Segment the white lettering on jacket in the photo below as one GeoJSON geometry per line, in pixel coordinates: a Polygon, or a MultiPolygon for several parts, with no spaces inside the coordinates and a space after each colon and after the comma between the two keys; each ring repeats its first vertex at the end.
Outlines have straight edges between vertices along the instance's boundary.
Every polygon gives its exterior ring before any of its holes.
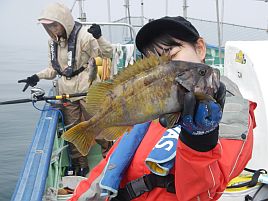
{"type": "Polygon", "coordinates": [[[51,53],[51,60],[54,60],[55,58],[55,54],[54,50],[55,52],[53,42],[50,43],[51,53]]]}
{"type": "Polygon", "coordinates": [[[168,129],[159,141],[155,146],[154,148],[158,148],[159,149],[164,147],[167,146],[165,149],[165,150],[170,151],[174,145],[174,138],[175,139],[176,139],[175,141],[177,141],[179,137],[179,132],[180,134],[181,128],[179,127],[174,127],[176,128],[168,129]]]}
{"type": "Polygon", "coordinates": [[[68,63],[67,61],[68,65],[68,66],[72,66],[72,51],[69,51],[68,54],[68,63]]]}

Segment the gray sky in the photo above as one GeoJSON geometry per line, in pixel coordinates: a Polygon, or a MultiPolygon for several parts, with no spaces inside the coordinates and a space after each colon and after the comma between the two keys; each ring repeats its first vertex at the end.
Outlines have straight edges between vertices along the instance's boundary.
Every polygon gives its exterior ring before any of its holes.
{"type": "MultiPolygon", "coordinates": [[[[1,24],[0,41],[0,45],[15,44],[36,46],[41,44],[46,45],[47,35],[42,26],[37,23],[37,19],[43,7],[44,7],[51,2],[57,2],[54,0],[29,0],[25,1],[19,0],[1,0],[0,13],[1,24]]],[[[224,0],[224,10],[223,21],[230,23],[261,28],[267,28],[268,24],[268,4],[263,1],[251,0],[224,0]]],[[[166,15],[166,10],[168,11],[168,15],[174,16],[177,15],[182,15],[182,4],[183,0],[143,0],[144,4],[144,16],[148,18],[158,18],[166,15]],[[166,5],[169,7],[166,9],[166,5]]],[[[188,17],[211,20],[216,21],[216,0],[188,0],[188,17]]],[[[109,0],[85,0],[84,4],[87,15],[88,21],[95,21],[99,22],[108,21],[107,2],[109,0]]],[[[116,20],[125,16],[124,0],[110,0],[111,4],[111,19],[116,20]]],[[[132,16],[141,16],[141,0],[130,0],[130,12],[132,16]]],[[[70,7],[73,5],[74,0],[56,1],[58,2],[63,2],[70,7]]],[[[78,5],[75,5],[73,14],[76,19],[78,16],[78,5]]],[[[222,5],[222,0],[218,0],[221,7],[222,5]]]]}

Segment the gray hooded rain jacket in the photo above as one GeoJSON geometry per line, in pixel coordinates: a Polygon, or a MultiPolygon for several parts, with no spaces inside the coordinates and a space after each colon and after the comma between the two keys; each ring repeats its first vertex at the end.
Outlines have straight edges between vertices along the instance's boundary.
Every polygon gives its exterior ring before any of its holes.
{"type": "MultiPolygon", "coordinates": [[[[87,63],[91,57],[103,56],[110,58],[112,57],[112,45],[101,36],[97,41],[91,34],[87,32],[87,27],[82,27],[79,32],[77,36],[76,50],[74,66],[73,70],[76,70],[83,66],[85,69],[84,71],[68,80],[65,76],[61,76],[58,82],[59,86],[59,94],[64,94],[82,93],[87,92],[89,85],[89,68],[87,63]]],[[[69,8],[59,3],[55,3],[48,6],[42,13],[38,20],[46,19],[55,21],[61,24],[65,29],[68,38],[73,28],[75,23],[69,8]]],[[[48,44],[50,44],[52,39],[53,40],[58,42],[58,61],[60,65],[62,71],[68,67],[67,61],[68,61],[67,57],[68,47],[67,39],[61,38],[57,41],[56,37],[47,29],[46,29],[51,38],[48,44]]],[[[53,68],[51,63],[50,48],[49,51],[49,63],[48,67],[37,74],[40,79],[53,79],[56,77],[57,73],[53,68]]],[[[74,98],[73,97],[72,101],[77,100],[84,97],[74,98]]]]}

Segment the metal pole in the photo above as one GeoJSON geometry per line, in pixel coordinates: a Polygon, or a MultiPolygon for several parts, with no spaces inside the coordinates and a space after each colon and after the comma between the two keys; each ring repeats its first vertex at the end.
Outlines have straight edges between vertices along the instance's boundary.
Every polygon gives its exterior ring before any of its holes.
{"type": "Polygon", "coordinates": [[[143,0],[141,0],[141,24],[143,27],[144,23],[144,5],[143,0]]]}
{"type": "Polygon", "coordinates": [[[186,20],[187,18],[187,9],[188,5],[187,4],[187,0],[183,0],[183,16],[186,20]]]}
{"type": "Polygon", "coordinates": [[[79,5],[79,17],[82,22],[82,12],[83,14],[82,7],[82,0],[78,0],[79,2],[78,1],[79,5]]]}
{"type": "Polygon", "coordinates": [[[129,0],[127,0],[127,7],[128,19],[128,23],[131,24],[131,18],[130,13],[130,9],[129,6],[130,8],[129,4],[129,0]]]}
{"type": "Polygon", "coordinates": [[[111,22],[111,13],[110,0],[107,0],[108,14],[108,22],[111,22]]]}
{"type": "Polygon", "coordinates": [[[125,23],[127,23],[127,0],[125,0],[125,4],[123,5],[125,8],[125,19],[126,19],[125,23]]]}
{"type": "Polygon", "coordinates": [[[224,12],[224,0],[222,0],[221,16],[220,25],[221,23],[221,45],[222,47],[223,39],[223,34],[224,34],[223,30],[223,26],[224,12]]]}
{"type": "Polygon", "coordinates": [[[219,7],[218,0],[216,0],[216,6],[217,22],[218,38],[218,43],[219,59],[219,64],[221,67],[221,57],[222,59],[221,52],[221,34],[220,27],[219,12],[219,7]]]}
{"type": "Polygon", "coordinates": [[[79,4],[79,15],[78,19],[82,22],[85,22],[86,20],[86,13],[84,12],[84,8],[83,1],[85,0],[77,0],[79,4]]]}
{"type": "Polygon", "coordinates": [[[71,8],[71,13],[76,3],[76,0],[74,0],[73,4],[71,8]]]}
{"type": "Polygon", "coordinates": [[[166,0],[166,16],[168,16],[168,0],[166,0]]]}
{"type": "MultiPolygon", "coordinates": [[[[125,0],[126,14],[126,19],[128,19],[128,23],[131,25],[130,8],[129,10],[129,0],[125,0]]],[[[132,32],[130,32],[130,37],[132,41],[133,39],[132,32]]]]}
{"type": "MultiPolygon", "coordinates": [[[[107,0],[108,12],[108,22],[111,23],[111,13],[110,0],[107,0]]],[[[112,37],[111,26],[108,26],[109,33],[109,37],[110,41],[112,41],[112,37]]]]}

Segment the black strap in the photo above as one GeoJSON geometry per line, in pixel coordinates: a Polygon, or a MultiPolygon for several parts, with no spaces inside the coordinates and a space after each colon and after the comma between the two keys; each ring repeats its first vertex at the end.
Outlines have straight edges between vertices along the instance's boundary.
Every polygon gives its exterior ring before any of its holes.
{"type": "Polygon", "coordinates": [[[74,27],[69,36],[68,41],[68,66],[69,67],[65,68],[62,72],[61,67],[58,61],[57,54],[58,46],[57,42],[53,41],[51,42],[50,47],[51,59],[51,63],[53,68],[60,76],[64,76],[68,79],[71,79],[71,77],[75,76],[82,72],[85,68],[86,67],[81,67],[77,70],[74,71],[74,67],[75,59],[76,48],[77,36],[82,26],[82,24],[76,21],[74,27]]]}
{"type": "Polygon", "coordinates": [[[267,171],[263,169],[255,170],[250,169],[246,168],[243,170],[250,172],[252,172],[253,173],[252,178],[250,181],[237,184],[237,185],[228,186],[227,188],[234,188],[249,187],[253,187],[257,185],[259,176],[262,174],[266,174],[267,172],[267,171]]]}
{"type": "Polygon", "coordinates": [[[81,67],[77,70],[76,70],[72,73],[72,77],[77,75],[82,72],[85,68],[86,67],[81,67]]]}
{"type": "Polygon", "coordinates": [[[152,190],[157,187],[162,188],[166,188],[167,192],[174,193],[175,193],[175,188],[174,177],[175,176],[170,174],[166,176],[161,176],[153,174],[148,174],[141,177],[126,184],[125,188],[120,188],[118,191],[118,195],[114,198],[111,199],[111,201],[129,201],[140,196],[141,195],[152,190]]]}

